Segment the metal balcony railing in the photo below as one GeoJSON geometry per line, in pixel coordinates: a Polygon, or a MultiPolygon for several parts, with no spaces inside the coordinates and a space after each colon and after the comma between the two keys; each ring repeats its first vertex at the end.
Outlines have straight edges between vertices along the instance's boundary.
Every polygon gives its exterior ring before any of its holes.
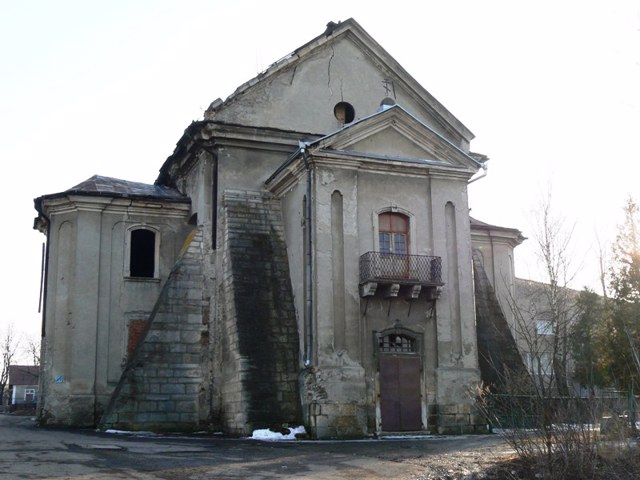
{"type": "Polygon", "coordinates": [[[369,282],[410,284],[428,286],[442,286],[442,265],[441,258],[436,256],[392,254],[377,252],[367,252],[360,257],[360,285],[369,282]]]}

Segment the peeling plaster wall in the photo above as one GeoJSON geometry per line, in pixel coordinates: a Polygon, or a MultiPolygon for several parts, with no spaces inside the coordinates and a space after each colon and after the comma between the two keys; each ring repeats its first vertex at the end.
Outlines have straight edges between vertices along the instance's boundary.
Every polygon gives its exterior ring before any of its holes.
{"type": "Polygon", "coordinates": [[[293,292],[293,297],[299,334],[299,350],[300,354],[299,365],[303,366],[303,357],[305,350],[305,340],[307,332],[305,305],[304,252],[304,213],[305,183],[306,179],[303,177],[282,196],[281,203],[285,239],[287,246],[287,251],[290,275],[293,292]]]}
{"type": "Polygon", "coordinates": [[[365,117],[377,111],[383,98],[390,97],[439,133],[460,147],[465,149],[465,142],[459,137],[447,132],[438,121],[419,104],[415,98],[397,78],[397,74],[386,70],[363,52],[348,35],[342,35],[313,53],[304,61],[271,76],[236,97],[219,112],[215,113],[215,119],[227,122],[321,134],[337,130],[343,126],[333,114],[335,104],[344,101],[350,103],[355,108],[355,120],[365,117]],[[300,106],[292,110],[291,105],[300,106]]]}
{"type": "MultiPolygon", "coordinates": [[[[373,333],[392,326],[396,320],[424,337],[422,384],[424,426],[444,423],[443,431],[473,431],[477,417],[472,417],[468,389],[479,382],[476,348],[469,233],[465,183],[458,180],[403,175],[402,169],[377,172],[319,165],[313,166],[313,194],[314,336],[312,365],[302,372],[303,413],[318,437],[356,436],[379,429],[377,362],[373,333]],[[443,257],[445,271],[454,253],[456,281],[435,305],[425,290],[417,299],[371,297],[361,298],[359,292],[359,257],[366,252],[379,250],[377,239],[377,218],[379,213],[390,209],[408,214],[411,220],[410,253],[443,257]],[[456,216],[449,220],[457,230],[451,246],[446,246],[446,204],[457,203],[456,216]],[[344,266],[336,270],[334,261],[336,244],[345,249],[344,266]],[[342,225],[335,223],[335,194],[340,194],[342,225]],[[336,291],[338,273],[344,276],[343,291],[336,291]],[[336,319],[336,305],[344,310],[344,319],[336,319]],[[451,333],[458,330],[458,346],[451,342],[451,333]],[[454,419],[465,419],[466,425],[456,424],[454,419]],[[336,325],[344,325],[344,332],[336,330],[336,325]]],[[[283,196],[283,209],[296,295],[296,305],[300,317],[304,318],[303,255],[301,228],[303,221],[302,200],[305,194],[306,170],[283,196]]],[[[445,277],[446,289],[451,279],[445,277]]]]}

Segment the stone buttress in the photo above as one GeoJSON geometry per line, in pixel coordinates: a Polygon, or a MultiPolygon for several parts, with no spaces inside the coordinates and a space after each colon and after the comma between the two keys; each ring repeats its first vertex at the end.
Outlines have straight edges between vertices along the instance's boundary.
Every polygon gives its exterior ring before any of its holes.
{"type": "Polygon", "coordinates": [[[219,346],[222,354],[222,422],[227,431],[238,434],[249,434],[252,429],[274,426],[302,424],[298,386],[299,338],[283,229],[280,203],[268,195],[259,192],[228,190],[224,192],[224,241],[222,287],[222,333],[219,346]]]}
{"type": "Polygon", "coordinates": [[[115,389],[101,421],[101,427],[131,430],[190,431],[206,427],[209,415],[208,403],[206,399],[209,381],[207,355],[208,333],[203,314],[207,309],[207,301],[203,299],[203,278],[202,232],[198,228],[189,238],[182,253],[173,268],[148,320],[141,339],[124,369],[120,381],[115,389]]]}

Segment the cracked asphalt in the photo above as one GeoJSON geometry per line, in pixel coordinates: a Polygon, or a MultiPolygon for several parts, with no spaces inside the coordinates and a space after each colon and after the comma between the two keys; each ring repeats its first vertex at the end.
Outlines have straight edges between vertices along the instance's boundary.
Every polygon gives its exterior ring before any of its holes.
{"type": "Polygon", "coordinates": [[[150,436],[115,434],[85,430],[38,428],[32,418],[0,414],[0,479],[52,479],[97,480],[137,479],[142,480],[171,480],[238,479],[261,480],[280,478],[326,479],[410,479],[463,478],[484,478],[481,471],[489,456],[495,456],[496,452],[509,453],[502,439],[494,435],[392,439],[376,439],[360,441],[308,441],[270,442],[205,435],[180,436],[176,435],[150,436]]]}

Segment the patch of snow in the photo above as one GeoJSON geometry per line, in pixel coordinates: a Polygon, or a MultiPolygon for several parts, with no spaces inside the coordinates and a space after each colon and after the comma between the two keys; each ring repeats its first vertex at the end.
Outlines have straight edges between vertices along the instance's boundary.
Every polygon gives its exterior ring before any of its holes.
{"type": "Polygon", "coordinates": [[[301,435],[306,433],[304,426],[297,426],[299,427],[289,428],[289,433],[285,435],[279,432],[275,432],[268,429],[262,429],[254,430],[250,439],[257,440],[273,441],[292,440],[296,439],[295,435],[300,433],[301,435]]]}

